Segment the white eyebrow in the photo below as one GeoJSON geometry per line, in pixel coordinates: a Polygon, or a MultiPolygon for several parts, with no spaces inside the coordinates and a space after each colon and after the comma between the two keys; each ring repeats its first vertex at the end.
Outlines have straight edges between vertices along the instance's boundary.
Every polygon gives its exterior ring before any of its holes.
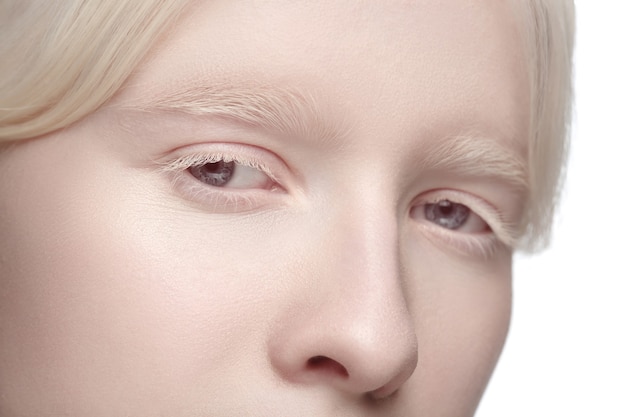
{"type": "MultiPolygon", "coordinates": [[[[179,112],[197,116],[211,116],[228,119],[258,127],[304,138],[311,138],[318,144],[338,147],[340,137],[347,139],[349,132],[345,120],[334,112],[319,108],[319,101],[299,90],[260,85],[214,83],[209,86],[190,83],[180,88],[168,92],[156,94],[116,106],[122,109],[159,113],[179,112]]],[[[527,161],[499,140],[474,132],[425,141],[419,144],[417,164],[419,168],[445,171],[468,177],[486,177],[498,179],[523,195],[528,191],[527,161]]]]}
{"type": "Polygon", "coordinates": [[[529,187],[528,180],[527,161],[523,156],[498,140],[492,139],[480,134],[472,133],[446,137],[434,141],[429,141],[421,150],[418,162],[421,168],[433,170],[451,172],[461,177],[478,178],[490,178],[500,181],[522,196],[526,195],[529,187]]]}
{"type": "Polygon", "coordinates": [[[339,142],[337,138],[347,136],[348,130],[342,121],[346,120],[335,113],[321,111],[318,102],[313,97],[295,89],[279,88],[275,86],[253,85],[232,85],[215,83],[209,86],[191,84],[171,91],[117,106],[122,109],[137,110],[148,112],[179,112],[196,116],[210,116],[227,119],[272,131],[278,131],[284,134],[313,139],[319,144],[325,144],[335,148],[339,142]]]}

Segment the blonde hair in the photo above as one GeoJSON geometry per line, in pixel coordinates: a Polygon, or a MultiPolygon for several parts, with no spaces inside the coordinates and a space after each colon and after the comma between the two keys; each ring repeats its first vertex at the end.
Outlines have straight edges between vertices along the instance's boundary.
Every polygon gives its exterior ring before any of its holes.
{"type": "Polygon", "coordinates": [[[530,252],[545,248],[549,243],[554,215],[559,199],[565,176],[566,163],[569,150],[570,127],[573,95],[572,80],[572,61],[574,45],[575,21],[575,13],[573,0],[534,0],[528,2],[529,24],[526,25],[530,68],[531,94],[530,144],[528,158],[530,166],[529,175],[529,203],[526,210],[526,231],[519,246],[530,252]]]}
{"type": "Polygon", "coordinates": [[[160,35],[173,23],[187,2],[180,0],[103,1],[91,0],[0,0],[0,72],[0,142],[36,137],[67,126],[94,111],[110,98],[121,86],[160,35]]]}
{"type": "MultiPolygon", "coordinates": [[[[158,39],[172,26],[187,4],[189,0],[123,0],[109,1],[87,0],[0,0],[0,92],[0,143],[37,137],[69,125],[95,111],[116,93],[158,39]]],[[[574,29],[574,6],[572,0],[509,0],[521,20],[522,36],[526,40],[531,86],[531,107],[529,161],[529,191],[523,238],[517,246],[528,251],[544,248],[549,240],[552,221],[563,181],[569,141],[572,87],[571,75],[574,29]]]]}

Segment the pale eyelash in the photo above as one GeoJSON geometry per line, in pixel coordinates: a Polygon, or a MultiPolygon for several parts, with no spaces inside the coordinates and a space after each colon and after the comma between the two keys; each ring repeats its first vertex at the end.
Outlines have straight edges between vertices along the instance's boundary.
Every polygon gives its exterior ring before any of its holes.
{"type": "Polygon", "coordinates": [[[210,163],[214,163],[222,161],[227,163],[232,162],[257,169],[265,174],[273,181],[277,182],[276,178],[272,173],[268,166],[263,162],[255,158],[244,158],[227,153],[217,152],[211,153],[194,153],[182,156],[172,161],[162,163],[160,167],[161,171],[166,172],[182,172],[190,168],[197,167],[210,163]]]}
{"type": "Polygon", "coordinates": [[[414,207],[426,204],[434,204],[446,200],[467,206],[473,213],[481,218],[489,227],[491,232],[487,234],[474,235],[445,229],[430,223],[426,223],[421,226],[427,230],[429,235],[436,235],[437,239],[444,240],[447,246],[452,246],[464,253],[477,254],[484,258],[488,258],[494,254],[499,247],[514,248],[518,240],[516,229],[512,223],[506,221],[501,213],[494,207],[477,197],[467,195],[467,193],[454,190],[435,190],[428,193],[428,195],[436,194],[434,197],[420,198],[414,207]]]}

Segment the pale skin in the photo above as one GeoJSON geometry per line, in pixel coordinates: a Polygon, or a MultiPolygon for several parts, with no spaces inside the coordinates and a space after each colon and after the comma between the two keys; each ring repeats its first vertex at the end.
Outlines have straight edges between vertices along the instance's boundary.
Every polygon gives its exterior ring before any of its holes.
{"type": "Polygon", "coordinates": [[[477,149],[497,149],[488,157],[525,164],[529,90],[518,24],[505,2],[429,1],[300,2],[228,1],[197,2],[156,48],[109,104],[69,128],[18,145],[0,153],[0,411],[1,416],[472,416],[506,338],[511,304],[511,229],[521,221],[524,195],[515,178],[485,169],[485,161],[453,146],[463,164],[437,166],[437,149],[455,138],[470,135],[477,149]],[[449,227],[446,204],[471,209],[459,226],[449,227]],[[235,160],[233,175],[188,166],[235,160]],[[277,112],[297,127],[275,122],[277,112]]]}

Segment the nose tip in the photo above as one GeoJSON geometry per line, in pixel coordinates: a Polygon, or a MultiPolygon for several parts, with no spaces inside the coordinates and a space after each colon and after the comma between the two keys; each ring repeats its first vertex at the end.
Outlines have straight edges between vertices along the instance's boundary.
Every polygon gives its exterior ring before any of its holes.
{"type": "Polygon", "coordinates": [[[335,360],[346,369],[347,378],[333,380],[335,386],[345,391],[357,394],[368,394],[376,398],[383,398],[389,396],[399,389],[415,370],[418,361],[417,338],[412,326],[405,319],[393,314],[394,318],[381,316],[371,318],[372,322],[369,328],[358,327],[350,329],[345,329],[341,336],[337,335],[336,345],[342,343],[341,349],[336,350],[331,358],[335,360]],[[378,322],[378,326],[372,324],[378,322]]]}
{"type": "MultiPolygon", "coordinates": [[[[334,311],[327,309],[322,313],[314,314],[290,314],[288,319],[282,323],[284,327],[280,337],[273,337],[270,346],[271,362],[281,377],[293,383],[308,384],[323,384],[344,392],[359,395],[367,395],[377,399],[386,397],[398,390],[413,373],[418,362],[417,337],[407,311],[371,310],[367,308],[360,311],[334,311]]],[[[347,307],[350,303],[344,303],[339,307],[347,307]]]]}
{"type": "Polygon", "coordinates": [[[374,399],[382,399],[390,396],[396,392],[411,376],[415,370],[418,362],[417,343],[415,343],[414,348],[412,348],[408,355],[405,356],[405,361],[400,363],[398,369],[393,372],[395,376],[385,384],[372,391],[367,393],[374,399]]]}

